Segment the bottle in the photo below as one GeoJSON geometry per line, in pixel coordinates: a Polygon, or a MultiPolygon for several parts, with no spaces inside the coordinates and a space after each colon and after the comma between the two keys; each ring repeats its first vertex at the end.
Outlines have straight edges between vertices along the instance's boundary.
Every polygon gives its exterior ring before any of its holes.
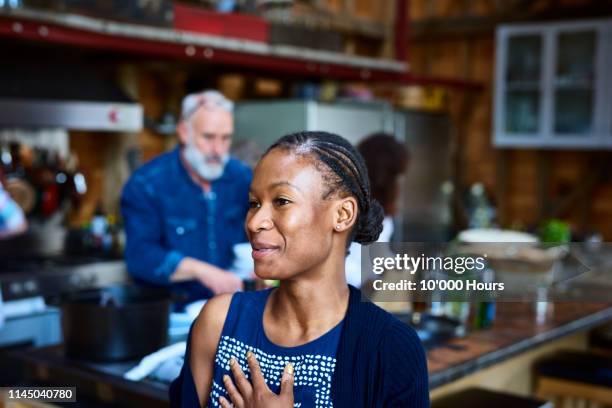
{"type": "Polygon", "coordinates": [[[3,143],[0,147],[0,162],[1,166],[0,173],[1,174],[6,176],[10,171],[12,167],[12,157],[11,152],[8,146],[3,143]]]}
{"type": "Polygon", "coordinates": [[[53,155],[53,165],[52,170],[55,176],[54,179],[59,191],[59,200],[61,205],[69,196],[70,192],[69,179],[68,172],[66,168],[66,162],[56,150],[53,155]]]}
{"type": "Polygon", "coordinates": [[[70,201],[70,209],[72,214],[76,216],[78,213],[88,188],[84,173],[78,168],[78,159],[75,153],[70,153],[67,157],[64,166],[67,178],[65,189],[65,193],[70,201]]]}
{"type": "Polygon", "coordinates": [[[474,183],[470,189],[470,196],[469,201],[470,207],[469,228],[488,228],[492,227],[492,222],[494,211],[486,195],[485,189],[483,183],[474,183]]]}
{"type": "Polygon", "coordinates": [[[46,151],[44,155],[44,159],[41,178],[42,197],[41,198],[41,212],[43,217],[47,218],[54,214],[58,210],[60,202],[60,188],[56,181],[56,158],[50,151],[46,151]]]}
{"type": "Polygon", "coordinates": [[[440,200],[441,204],[440,223],[443,232],[441,238],[445,241],[451,241],[454,235],[453,230],[453,217],[452,213],[453,201],[453,197],[455,189],[453,182],[448,180],[443,182],[440,188],[440,193],[441,197],[440,200]]]}
{"type": "MultiPolygon", "coordinates": [[[[474,329],[482,329],[490,327],[493,323],[495,316],[496,310],[496,306],[495,301],[491,299],[486,299],[488,300],[476,302],[476,307],[474,319],[474,329]]],[[[485,283],[490,283],[494,281],[494,273],[492,269],[488,268],[483,271],[483,276],[482,281],[485,283]]],[[[490,297],[487,293],[485,296],[490,297]]]]}
{"type": "Polygon", "coordinates": [[[93,238],[93,244],[95,249],[99,249],[106,250],[108,244],[109,248],[111,243],[107,243],[108,229],[108,221],[105,213],[102,208],[102,204],[98,203],[95,210],[94,215],[91,221],[91,234],[93,238]]]}
{"type": "Polygon", "coordinates": [[[12,178],[12,177],[21,179],[25,177],[25,170],[22,165],[21,158],[21,145],[17,142],[11,142],[9,146],[10,158],[11,156],[9,168],[8,166],[7,178],[12,178]]]}
{"type": "Polygon", "coordinates": [[[470,307],[470,303],[466,301],[454,301],[447,301],[445,304],[445,315],[450,318],[457,320],[460,324],[457,330],[457,336],[464,336],[467,331],[469,323],[470,307]]]}
{"type": "Polygon", "coordinates": [[[554,311],[554,303],[550,302],[548,298],[549,298],[548,287],[546,284],[538,284],[536,290],[535,314],[536,319],[536,323],[539,325],[545,324],[550,317],[554,311]]]}

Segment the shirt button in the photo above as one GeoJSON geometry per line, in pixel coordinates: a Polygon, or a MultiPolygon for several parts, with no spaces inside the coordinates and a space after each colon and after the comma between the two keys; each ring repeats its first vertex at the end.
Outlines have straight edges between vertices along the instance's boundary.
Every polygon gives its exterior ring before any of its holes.
{"type": "Polygon", "coordinates": [[[185,231],[184,227],[180,226],[176,228],[176,232],[178,235],[182,235],[186,232],[185,231]]]}

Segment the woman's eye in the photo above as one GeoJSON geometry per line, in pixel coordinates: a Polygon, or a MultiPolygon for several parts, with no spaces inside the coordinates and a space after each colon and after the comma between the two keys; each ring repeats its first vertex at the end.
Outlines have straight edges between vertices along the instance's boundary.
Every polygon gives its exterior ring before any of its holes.
{"type": "Polygon", "coordinates": [[[257,201],[251,200],[249,202],[249,207],[250,209],[254,209],[259,207],[259,203],[257,201]]]}
{"type": "Polygon", "coordinates": [[[276,205],[283,206],[288,204],[292,201],[290,201],[284,198],[278,198],[274,200],[276,205]]]}

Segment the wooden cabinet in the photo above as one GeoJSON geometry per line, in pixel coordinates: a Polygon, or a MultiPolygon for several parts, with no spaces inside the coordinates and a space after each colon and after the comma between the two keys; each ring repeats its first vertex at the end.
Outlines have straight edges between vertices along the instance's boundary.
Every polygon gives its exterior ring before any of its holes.
{"type": "Polygon", "coordinates": [[[547,148],[612,149],[612,65],[612,20],[593,20],[575,22],[510,25],[500,26],[497,31],[495,90],[494,145],[500,147],[542,147],[547,148]]]}

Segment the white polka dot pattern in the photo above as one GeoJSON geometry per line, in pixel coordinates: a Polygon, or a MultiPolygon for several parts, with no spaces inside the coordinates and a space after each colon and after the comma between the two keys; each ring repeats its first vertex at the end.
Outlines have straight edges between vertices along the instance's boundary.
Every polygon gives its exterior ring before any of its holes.
{"type": "Polygon", "coordinates": [[[245,373],[246,377],[250,378],[246,356],[247,351],[253,352],[258,359],[264,379],[271,389],[278,390],[282,376],[283,370],[287,363],[291,362],[294,366],[295,390],[299,388],[303,391],[295,394],[296,399],[294,407],[306,407],[327,408],[332,407],[331,392],[331,382],[336,363],[336,358],[327,356],[314,354],[292,355],[276,355],[267,353],[259,349],[246,344],[232,337],[224,335],[220,340],[215,359],[215,371],[210,396],[210,403],[215,407],[220,406],[218,402],[219,396],[228,396],[221,381],[222,376],[230,370],[229,361],[233,356],[245,373]],[[314,396],[314,406],[310,402],[299,401],[299,397],[306,394],[314,396]]]}

